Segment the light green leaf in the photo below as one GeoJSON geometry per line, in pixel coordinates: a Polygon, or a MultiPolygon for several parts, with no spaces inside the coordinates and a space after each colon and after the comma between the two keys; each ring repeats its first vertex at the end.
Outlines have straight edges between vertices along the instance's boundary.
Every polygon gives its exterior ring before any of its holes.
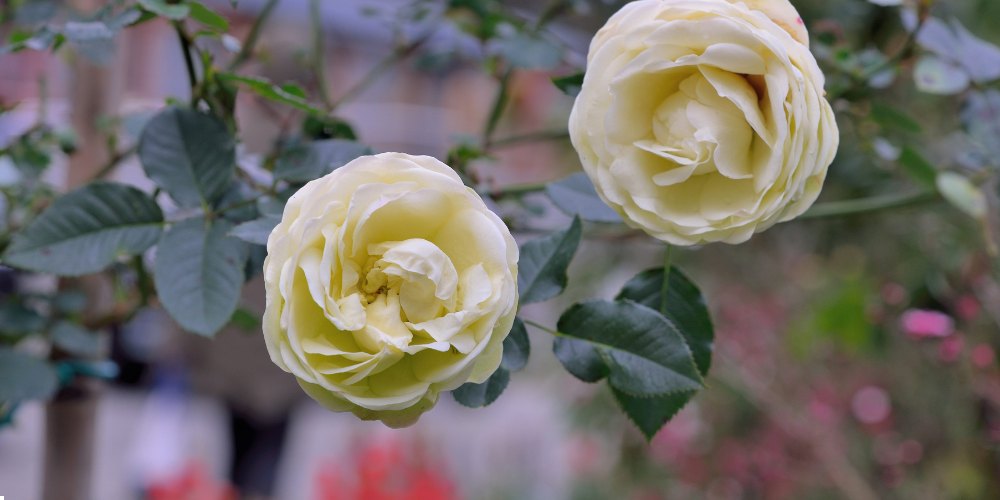
{"type": "Polygon", "coordinates": [[[503,343],[503,354],[501,366],[508,371],[515,372],[523,369],[527,362],[530,355],[530,341],[523,321],[519,318],[515,318],[511,331],[505,339],[503,343]]]}
{"type": "Polygon", "coordinates": [[[913,133],[920,133],[922,129],[919,123],[903,111],[887,105],[876,102],[872,104],[871,115],[874,121],[885,128],[892,128],[913,133]]]}
{"type": "Polygon", "coordinates": [[[544,237],[527,242],[521,248],[518,275],[518,288],[521,304],[525,304],[547,300],[560,294],[565,288],[568,280],[567,269],[575,253],[581,239],[582,231],[580,220],[575,217],[569,228],[563,231],[558,231],[544,237]]]}
{"type": "Polygon", "coordinates": [[[56,199],[43,213],[17,234],[3,256],[3,263],[23,269],[66,276],[75,276],[99,272],[113,263],[121,256],[140,254],[156,242],[162,230],[163,215],[159,207],[151,197],[132,187],[114,183],[99,182],[90,184],[56,199]]]}
{"type": "Polygon", "coordinates": [[[58,387],[58,376],[55,369],[44,361],[30,355],[8,349],[0,349],[0,407],[4,404],[16,404],[22,401],[34,399],[48,399],[54,394],[58,387]]]}
{"type": "Polygon", "coordinates": [[[147,175],[168,193],[182,207],[199,207],[210,204],[225,193],[231,182],[235,171],[235,157],[234,140],[222,122],[211,116],[194,110],[169,106],[147,122],[140,139],[138,154],[147,175]]]}
{"type": "Polygon", "coordinates": [[[238,225],[230,231],[230,235],[250,243],[258,245],[266,245],[269,235],[281,220],[281,216],[268,215],[238,225]]]}
{"type": "Polygon", "coordinates": [[[200,2],[194,1],[188,2],[190,10],[190,17],[194,20],[211,28],[221,32],[226,32],[229,28],[229,24],[226,19],[200,2]]]}
{"type": "Polygon", "coordinates": [[[138,4],[148,11],[171,20],[181,20],[187,17],[191,11],[191,7],[186,3],[181,3],[171,4],[164,0],[139,0],[138,4]]]}
{"type": "Polygon", "coordinates": [[[59,321],[52,329],[51,334],[51,339],[54,345],[66,352],[75,356],[87,358],[92,358],[98,356],[101,350],[101,344],[99,334],[89,330],[80,325],[67,321],[59,321]]]}
{"type": "Polygon", "coordinates": [[[238,307],[234,312],[230,319],[229,324],[248,333],[260,333],[262,322],[261,314],[253,312],[242,307],[238,307]]]}
{"type": "Polygon", "coordinates": [[[559,65],[562,59],[562,50],[558,45],[534,33],[518,32],[507,38],[496,40],[498,52],[514,67],[530,69],[551,69],[559,65]]]}
{"type": "Polygon", "coordinates": [[[262,77],[243,76],[229,73],[219,73],[218,78],[243,84],[246,88],[263,98],[291,106],[312,114],[324,114],[322,110],[309,103],[303,90],[293,83],[278,85],[262,77]]]}
{"type": "Polygon", "coordinates": [[[987,203],[984,193],[965,177],[953,172],[943,172],[937,176],[937,187],[942,196],[957,208],[973,218],[982,219],[987,213],[987,203]]]}
{"type": "Polygon", "coordinates": [[[938,173],[936,168],[919,152],[909,146],[904,146],[898,160],[900,164],[911,178],[928,187],[934,187],[938,173]]]}
{"type": "MultiPolygon", "coordinates": [[[[704,298],[696,285],[692,282],[676,267],[671,267],[667,292],[666,311],[662,313],[677,329],[684,337],[702,376],[706,376],[710,366],[714,340],[714,330],[704,298]]],[[[660,310],[663,285],[663,267],[642,272],[627,282],[617,297],[616,300],[631,300],[654,310],[660,310]]]]}
{"type": "Polygon", "coordinates": [[[593,185],[585,173],[580,172],[555,182],[546,185],[546,193],[559,209],[569,215],[578,215],[581,219],[595,222],[620,223],[622,218],[599,198],[593,185]]]}
{"type": "Polygon", "coordinates": [[[164,234],[159,244],[154,270],[154,281],[157,293],[165,308],[182,327],[192,332],[207,336],[213,335],[230,320],[237,306],[244,280],[244,269],[248,250],[247,245],[227,235],[231,228],[230,224],[223,220],[208,221],[198,218],[192,218],[177,223],[164,234]]]}
{"type": "Polygon", "coordinates": [[[487,381],[481,384],[467,383],[452,391],[453,396],[455,400],[464,406],[471,408],[478,408],[487,406],[495,401],[505,389],[509,382],[510,374],[505,368],[498,368],[487,381]]]}
{"type": "Polygon", "coordinates": [[[351,140],[337,139],[327,139],[294,146],[283,152],[277,161],[274,172],[275,178],[292,182],[307,182],[323,176],[327,174],[360,156],[371,154],[371,149],[364,145],[351,140]]]}
{"type": "Polygon", "coordinates": [[[612,387],[633,396],[654,396],[699,390],[702,385],[702,378],[697,369],[689,349],[681,333],[658,312],[643,305],[630,301],[592,301],[574,305],[560,316],[557,329],[562,335],[590,342],[596,347],[609,371],[608,379],[612,387]]]}

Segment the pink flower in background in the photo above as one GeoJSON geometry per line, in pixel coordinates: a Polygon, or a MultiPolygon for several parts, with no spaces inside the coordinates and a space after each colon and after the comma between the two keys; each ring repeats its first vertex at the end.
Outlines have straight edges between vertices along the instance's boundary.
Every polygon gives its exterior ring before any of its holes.
{"type": "Polygon", "coordinates": [[[887,283],[881,287],[881,295],[884,302],[889,305],[897,306],[902,304],[908,298],[908,293],[905,287],[897,283],[887,283]]]}
{"type": "Polygon", "coordinates": [[[892,411],[891,402],[888,394],[884,389],[874,386],[865,386],[858,390],[851,399],[851,408],[854,415],[859,421],[865,424],[873,425],[882,422],[888,418],[892,411]]]}
{"type": "Polygon", "coordinates": [[[954,305],[957,316],[961,319],[966,320],[974,319],[979,313],[981,309],[979,301],[973,296],[969,295],[965,295],[958,298],[954,305]]]}
{"type": "Polygon", "coordinates": [[[938,311],[915,309],[911,309],[904,312],[901,317],[900,322],[902,330],[907,334],[915,338],[941,338],[951,336],[954,332],[954,320],[948,315],[938,311]]]}
{"type": "Polygon", "coordinates": [[[993,364],[995,360],[995,351],[989,344],[978,344],[971,350],[970,358],[973,365],[978,368],[986,368],[993,364]]]}
{"type": "Polygon", "coordinates": [[[963,351],[965,343],[963,337],[957,335],[944,339],[938,347],[938,355],[940,360],[944,362],[949,363],[956,361],[963,351]]]}

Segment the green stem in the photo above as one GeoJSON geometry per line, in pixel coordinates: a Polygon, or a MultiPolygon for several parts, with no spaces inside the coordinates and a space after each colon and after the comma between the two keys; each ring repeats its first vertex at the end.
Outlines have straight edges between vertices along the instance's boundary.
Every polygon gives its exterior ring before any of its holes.
{"type": "Polygon", "coordinates": [[[814,219],[857,215],[901,208],[937,201],[939,197],[937,193],[928,191],[898,195],[886,195],[850,200],[817,204],[800,216],[799,219],[814,219]]]}
{"type": "Polygon", "coordinates": [[[246,62],[251,58],[262,28],[277,4],[279,0],[269,0],[264,6],[254,22],[245,42],[240,50],[229,66],[229,71],[233,71],[246,62]]]}
{"type": "Polygon", "coordinates": [[[319,0],[310,0],[310,14],[312,30],[312,44],[311,65],[320,99],[327,110],[332,109],[333,102],[329,94],[329,88],[324,67],[325,53],[320,6],[319,0]]]}
{"type": "Polygon", "coordinates": [[[664,252],[663,275],[663,281],[661,286],[660,311],[662,314],[666,315],[668,306],[669,278],[672,265],[672,246],[666,243],[664,252]]]}
{"type": "Polygon", "coordinates": [[[184,59],[191,91],[191,101],[192,105],[196,104],[199,98],[198,84],[197,75],[191,53],[192,46],[191,41],[183,26],[181,21],[174,21],[173,25],[178,36],[180,42],[182,54],[184,59]]]}
{"type": "Polygon", "coordinates": [[[91,181],[101,180],[111,173],[120,162],[137,152],[138,146],[134,145],[124,150],[115,152],[109,160],[94,175],[91,179],[91,181]]]}
{"type": "Polygon", "coordinates": [[[521,318],[522,322],[526,324],[551,334],[555,336],[559,336],[561,337],[566,335],[556,330],[546,326],[542,324],[526,318],[521,318]]]}
{"type": "Polygon", "coordinates": [[[215,215],[219,215],[229,211],[248,206],[255,203],[262,198],[266,196],[266,194],[259,194],[249,198],[245,199],[220,208],[215,210],[214,213],[215,215]]]}
{"type": "Polygon", "coordinates": [[[140,301],[139,308],[149,304],[150,297],[152,296],[152,290],[150,278],[144,265],[141,255],[138,255],[133,258],[133,266],[137,276],[137,286],[140,296],[140,301]]]}
{"type": "Polygon", "coordinates": [[[509,186],[495,190],[490,193],[493,198],[502,198],[510,196],[517,196],[544,191],[548,183],[532,183],[530,184],[522,184],[509,186]]]}
{"type": "Polygon", "coordinates": [[[553,130],[551,131],[541,131],[509,136],[496,139],[492,141],[491,145],[495,148],[506,147],[526,143],[564,140],[569,138],[569,133],[565,130],[553,130]]]}
{"type": "Polygon", "coordinates": [[[509,84],[513,71],[507,68],[499,78],[499,85],[489,114],[482,134],[482,145],[484,151],[489,151],[493,143],[492,138],[501,117],[509,99],[509,84]]]}

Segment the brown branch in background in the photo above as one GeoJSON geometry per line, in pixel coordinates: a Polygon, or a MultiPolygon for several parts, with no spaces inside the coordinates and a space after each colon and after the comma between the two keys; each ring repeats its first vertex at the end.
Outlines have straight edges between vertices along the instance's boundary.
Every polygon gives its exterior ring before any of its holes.
{"type": "Polygon", "coordinates": [[[801,417],[800,413],[763,382],[758,379],[748,370],[743,369],[737,360],[727,357],[716,365],[713,378],[726,385],[738,390],[760,412],[798,440],[808,445],[817,460],[833,484],[845,494],[845,498],[856,500],[878,500],[878,494],[861,473],[849,460],[841,439],[830,432],[829,428],[819,427],[801,417]]]}
{"type": "Polygon", "coordinates": [[[269,18],[279,0],[268,0],[254,21],[249,33],[240,50],[228,66],[228,71],[234,71],[247,62],[252,56],[259,38],[263,26],[269,18]]]}
{"type": "Polygon", "coordinates": [[[114,152],[108,160],[94,175],[89,182],[100,180],[105,178],[123,161],[137,152],[138,144],[136,144],[124,150],[114,152]]]}
{"type": "Polygon", "coordinates": [[[369,71],[361,80],[346,91],[330,105],[329,110],[332,111],[344,103],[354,98],[395,64],[400,61],[407,58],[419,49],[433,34],[436,29],[432,29],[408,43],[397,48],[373,66],[369,71]]]}
{"type": "Polygon", "coordinates": [[[310,60],[310,64],[316,83],[317,90],[320,99],[326,110],[331,110],[334,104],[329,93],[329,87],[326,76],[325,67],[325,54],[324,39],[320,6],[320,0],[310,0],[310,17],[312,32],[312,48],[310,60]]]}

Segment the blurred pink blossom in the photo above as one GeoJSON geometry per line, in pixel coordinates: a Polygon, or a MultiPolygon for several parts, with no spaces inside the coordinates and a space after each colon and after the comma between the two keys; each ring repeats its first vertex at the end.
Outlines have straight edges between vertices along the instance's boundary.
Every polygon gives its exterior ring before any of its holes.
{"type": "Polygon", "coordinates": [[[900,322],[902,330],[907,334],[915,338],[940,338],[950,336],[954,331],[954,320],[948,315],[938,311],[915,309],[911,309],[904,312],[901,317],[900,322]]]}
{"type": "Polygon", "coordinates": [[[860,422],[871,425],[879,423],[887,419],[891,412],[891,402],[888,394],[884,389],[874,386],[865,386],[858,390],[851,399],[851,408],[854,415],[860,422]]]}
{"type": "Polygon", "coordinates": [[[897,283],[891,282],[882,286],[881,291],[881,295],[884,302],[889,305],[900,305],[907,299],[908,293],[905,287],[897,283]]]}
{"type": "Polygon", "coordinates": [[[970,358],[973,365],[978,368],[986,368],[993,364],[995,359],[995,353],[993,348],[987,344],[978,344],[971,350],[970,358]]]}
{"type": "Polygon", "coordinates": [[[965,343],[963,337],[956,335],[945,339],[938,345],[938,355],[940,360],[944,362],[949,363],[956,361],[964,350],[964,345],[965,343]]]}
{"type": "Polygon", "coordinates": [[[970,295],[963,295],[957,299],[954,305],[957,316],[961,319],[968,320],[974,319],[979,313],[981,308],[978,300],[974,297],[970,295]]]}

